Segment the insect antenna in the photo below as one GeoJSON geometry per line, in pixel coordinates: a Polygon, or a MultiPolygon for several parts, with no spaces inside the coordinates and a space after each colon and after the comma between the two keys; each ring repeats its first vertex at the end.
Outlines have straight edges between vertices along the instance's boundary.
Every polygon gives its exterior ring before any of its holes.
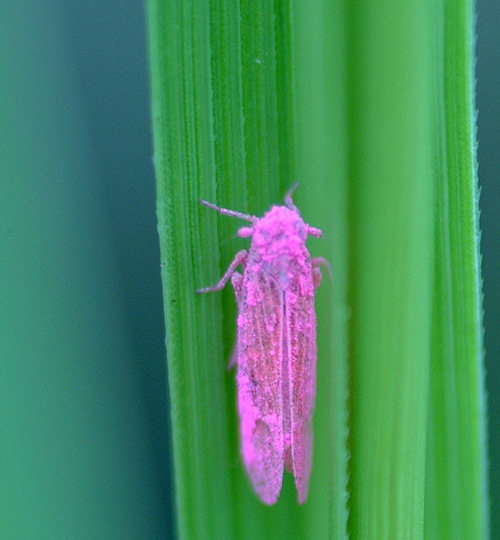
{"type": "Polygon", "coordinates": [[[253,223],[259,219],[255,216],[245,214],[235,211],[219,207],[214,204],[201,199],[200,200],[200,204],[212,209],[223,215],[228,215],[226,216],[235,217],[253,223]]]}
{"type": "Polygon", "coordinates": [[[291,187],[287,193],[286,193],[284,201],[286,206],[291,210],[295,211],[300,214],[300,213],[294,203],[293,204],[292,196],[294,192],[299,186],[299,182],[295,182],[291,187]]]}

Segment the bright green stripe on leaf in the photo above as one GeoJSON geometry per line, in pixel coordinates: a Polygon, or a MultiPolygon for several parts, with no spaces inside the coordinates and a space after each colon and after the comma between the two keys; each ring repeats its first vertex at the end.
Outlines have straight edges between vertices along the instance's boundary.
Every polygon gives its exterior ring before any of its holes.
{"type": "Polygon", "coordinates": [[[352,376],[351,393],[350,531],[353,538],[400,539],[423,539],[424,487],[428,376],[430,352],[433,234],[432,118],[430,44],[433,20],[428,16],[431,2],[400,1],[355,3],[348,6],[350,63],[349,68],[350,201],[351,207],[350,237],[351,255],[350,267],[352,320],[351,349],[352,376]]]}
{"type": "Polygon", "coordinates": [[[434,284],[433,335],[430,388],[429,432],[426,496],[426,539],[485,539],[489,537],[487,508],[486,477],[485,405],[483,370],[478,209],[474,96],[474,4],[469,0],[447,1],[443,5],[440,15],[443,25],[443,40],[437,44],[441,77],[439,81],[440,129],[438,143],[437,206],[434,284]]]}
{"type": "Polygon", "coordinates": [[[312,224],[323,228],[324,240],[309,242],[314,255],[322,255],[332,263],[333,278],[324,270],[323,281],[317,296],[318,327],[318,394],[314,425],[315,429],[315,454],[311,489],[318,502],[310,513],[318,527],[314,529],[314,538],[347,539],[347,425],[348,317],[347,294],[348,273],[347,164],[346,86],[345,30],[344,26],[345,16],[341,2],[332,7],[331,1],[316,2],[314,10],[309,3],[295,2],[292,23],[293,41],[295,45],[292,49],[294,105],[295,141],[297,176],[304,184],[304,191],[299,194],[302,212],[312,224]],[[323,515],[328,515],[328,522],[322,525],[323,515]]]}

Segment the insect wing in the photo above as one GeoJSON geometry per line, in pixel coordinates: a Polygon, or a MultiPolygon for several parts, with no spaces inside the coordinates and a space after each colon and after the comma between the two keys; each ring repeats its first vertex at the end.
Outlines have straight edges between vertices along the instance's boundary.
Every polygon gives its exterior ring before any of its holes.
{"type": "Polygon", "coordinates": [[[251,268],[247,268],[244,278],[245,283],[237,293],[239,306],[238,329],[238,404],[240,417],[243,460],[251,481],[256,492],[265,504],[275,504],[281,491],[284,461],[282,374],[283,310],[283,294],[273,277],[261,271],[252,272],[251,268]]]}
{"type": "MultiPolygon", "coordinates": [[[[300,504],[304,503],[307,497],[312,463],[312,447],[313,443],[312,420],[316,389],[316,317],[314,307],[314,288],[311,275],[310,284],[306,292],[302,291],[298,294],[291,292],[285,293],[285,325],[289,333],[289,366],[290,380],[289,399],[291,423],[292,468],[298,493],[298,500],[300,504]]],[[[309,281],[302,275],[302,284],[309,281]]]]}

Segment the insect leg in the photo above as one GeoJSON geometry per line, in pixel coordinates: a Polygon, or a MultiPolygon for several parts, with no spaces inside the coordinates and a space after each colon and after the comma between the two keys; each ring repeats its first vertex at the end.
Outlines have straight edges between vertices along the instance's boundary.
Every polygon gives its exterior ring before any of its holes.
{"type": "Polygon", "coordinates": [[[318,258],[313,258],[311,261],[313,267],[317,267],[322,266],[326,268],[329,273],[331,273],[331,266],[328,260],[322,257],[316,257],[318,258]]]}
{"type": "MultiPolygon", "coordinates": [[[[239,303],[242,298],[243,294],[243,275],[238,272],[234,272],[231,277],[232,284],[234,289],[237,302],[239,303]]],[[[227,369],[230,370],[234,368],[237,364],[238,358],[238,344],[236,340],[230,359],[227,369]]]]}
{"type": "Polygon", "coordinates": [[[332,273],[331,266],[328,260],[322,257],[312,259],[311,263],[313,267],[313,275],[314,285],[316,289],[321,281],[321,272],[319,268],[321,266],[325,267],[331,280],[332,278],[332,273]]]}
{"type": "Polygon", "coordinates": [[[245,265],[248,254],[248,251],[242,250],[237,253],[234,259],[230,265],[228,269],[217,284],[213,286],[205,288],[199,289],[195,292],[198,294],[201,294],[209,292],[214,292],[222,290],[225,286],[228,281],[235,272],[236,269],[240,264],[245,265]]]}
{"type": "Polygon", "coordinates": [[[232,284],[234,289],[237,302],[241,300],[243,292],[243,275],[238,272],[234,272],[231,278],[232,284]]]}
{"type": "Polygon", "coordinates": [[[228,364],[227,369],[229,371],[236,367],[238,358],[238,351],[237,344],[235,344],[228,364]]]}

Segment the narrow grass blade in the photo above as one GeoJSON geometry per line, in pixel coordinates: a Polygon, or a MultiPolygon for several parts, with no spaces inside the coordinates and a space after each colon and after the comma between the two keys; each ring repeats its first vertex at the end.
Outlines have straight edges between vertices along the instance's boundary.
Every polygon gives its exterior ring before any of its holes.
{"type": "Polygon", "coordinates": [[[440,77],[438,81],[439,116],[436,217],[432,358],[431,363],[425,521],[426,539],[488,539],[488,501],[486,483],[485,391],[484,387],[483,344],[476,150],[476,118],[474,106],[474,3],[468,0],[452,1],[446,0],[438,13],[442,26],[442,39],[436,46],[440,77]]]}
{"type": "MultiPolygon", "coordinates": [[[[234,344],[235,328],[234,296],[229,287],[223,293],[196,298],[194,289],[216,283],[238,250],[247,245],[242,239],[232,239],[240,223],[199,206],[200,197],[228,208],[261,216],[273,203],[280,203],[285,192],[296,179],[302,183],[295,200],[300,208],[304,202],[304,218],[316,226],[325,228],[328,237],[341,237],[345,250],[345,221],[337,229],[324,194],[344,193],[335,204],[341,216],[346,214],[341,159],[324,169],[315,166],[332,155],[327,145],[302,168],[296,164],[304,152],[297,147],[314,127],[306,112],[309,100],[302,78],[306,64],[303,55],[297,68],[293,58],[304,45],[302,38],[295,41],[293,25],[299,22],[292,3],[234,2],[225,0],[164,2],[152,0],[148,3],[156,173],[158,184],[158,218],[162,252],[169,381],[171,392],[178,526],[181,538],[328,538],[331,517],[332,497],[332,468],[338,468],[335,484],[343,489],[334,499],[342,501],[344,516],[339,528],[345,531],[345,482],[346,466],[345,435],[334,439],[336,451],[332,465],[330,445],[334,421],[346,428],[346,353],[345,310],[336,314],[336,334],[345,351],[339,362],[335,413],[331,411],[332,351],[331,315],[332,307],[327,283],[322,289],[318,312],[320,361],[314,470],[309,500],[304,507],[298,507],[292,476],[285,475],[283,491],[275,508],[264,507],[253,494],[240,462],[233,373],[224,370],[234,344]],[[340,179],[333,186],[331,175],[340,179]]],[[[326,51],[331,30],[331,19],[313,39],[326,51]]],[[[312,253],[329,256],[317,240],[312,253]]],[[[338,298],[345,298],[346,277],[344,261],[343,288],[338,298]]],[[[322,131],[328,138],[333,132],[325,122],[322,131]]]]}

